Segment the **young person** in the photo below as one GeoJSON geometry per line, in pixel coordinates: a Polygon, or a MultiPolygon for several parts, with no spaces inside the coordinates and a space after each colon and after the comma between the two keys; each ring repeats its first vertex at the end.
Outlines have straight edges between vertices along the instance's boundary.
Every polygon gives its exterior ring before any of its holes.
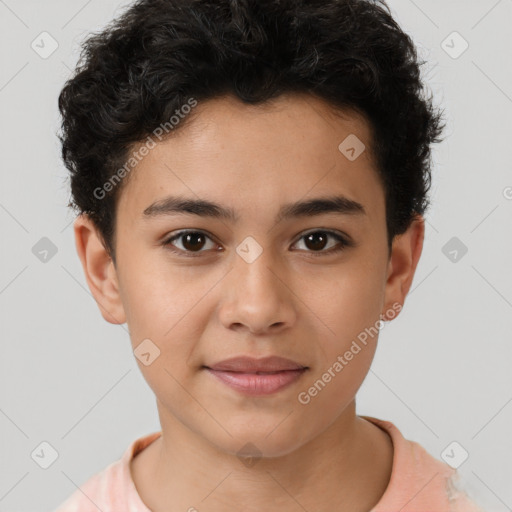
{"type": "Polygon", "coordinates": [[[457,485],[456,472],[412,441],[406,440],[391,422],[356,414],[355,398],[374,357],[380,326],[400,314],[422,250],[430,177],[430,146],[441,140],[442,116],[425,95],[414,44],[396,23],[384,1],[354,0],[299,1],[295,0],[139,0],[102,32],[88,38],[74,76],[65,84],[59,99],[63,159],[71,174],[72,205],[79,214],[74,226],[76,245],[87,281],[105,320],[117,324],[127,322],[136,360],[156,399],[162,429],[133,441],[122,457],[80,486],[57,511],[150,512],[247,510],[385,512],[470,512],[478,508],[457,485]]]}

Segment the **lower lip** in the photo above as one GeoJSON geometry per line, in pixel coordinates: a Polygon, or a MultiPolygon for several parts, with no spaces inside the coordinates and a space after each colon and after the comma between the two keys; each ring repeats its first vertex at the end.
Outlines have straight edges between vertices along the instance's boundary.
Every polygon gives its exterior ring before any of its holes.
{"type": "Polygon", "coordinates": [[[283,389],[299,379],[306,370],[306,368],[297,370],[287,370],[274,373],[263,374],[234,372],[217,370],[206,368],[209,372],[220,380],[225,384],[238,391],[252,396],[272,394],[283,389]]]}

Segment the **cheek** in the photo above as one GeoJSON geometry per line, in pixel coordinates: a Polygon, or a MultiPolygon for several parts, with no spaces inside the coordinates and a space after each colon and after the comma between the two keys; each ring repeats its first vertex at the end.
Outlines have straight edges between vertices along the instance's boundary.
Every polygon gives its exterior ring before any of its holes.
{"type": "Polygon", "coordinates": [[[316,276],[315,285],[308,288],[313,291],[308,296],[306,302],[322,321],[319,328],[324,334],[318,340],[318,348],[321,354],[315,371],[305,385],[306,399],[334,415],[346,406],[362,383],[369,369],[375,353],[380,324],[379,320],[383,301],[382,270],[379,266],[379,260],[362,257],[344,267],[340,266],[330,274],[330,278],[316,276]]]}
{"type": "Polygon", "coordinates": [[[144,266],[140,260],[131,267],[125,266],[126,274],[123,283],[123,299],[129,327],[132,349],[142,375],[160,401],[173,404],[178,410],[182,406],[190,407],[179,384],[187,381],[192,370],[193,354],[200,335],[197,330],[200,326],[198,318],[201,308],[197,306],[198,298],[205,294],[207,290],[185,278],[177,272],[168,267],[167,271],[155,265],[144,266]],[[149,353],[149,357],[142,355],[149,353]]]}
{"type": "Polygon", "coordinates": [[[166,259],[159,249],[149,250],[129,253],[125,251],[123,261],[119,261],[119,271],[123,303],[131,332],[138,336],[162,338],[170,334],[169,330],[190,310],[202,294],[202,286],[200,280],[193,278],[184,266],[177,266],[166,259]]]}
{"type": "Polygon", "coordinates": [[[203,276],[198,275],[198,268],[193,269],[171,263],[164,257],[147,256],[132,254],[119,265],[120,283],[122,283],[122,298],[129,328],[132,347],[136,354],[139,346],[149,340],[157,347],[152,349],[159,355],[149,367],[137,361],[144,376],[152,388],[156,390],[163,380],[167,382],[171,374],[181,382],[186,379],[192,366],[198,363],[194,360],[193,355],[204,328],[204,322],[208,320],[208,311],[204,309],[208,304],[208,292],[222,276],[206,274],[206,265],[203,276]]]}
{"type": "Polygon", "coordinates": [[[335,418],[340,414],[352,400],[367,375],[375,353],[379,332],[380,290],[356,273],[348,273],[340,277],[337,284],[324,288],[325,295],[316,297],[322,300],[322,306],[319,311],[323,321],[329,329],[322,329],[326,334],[320,337],[317,330],[317,344],[318,357],[314,370],[301,388],[302,395],[296,396],[299,407],[305,407],[304,411],[313,423],[315,416],[335,418]]]}
{"type": "MultiPolygon", "coordinates": [[[[369,370],[374,354],[375,345],[367,345],[366,347],[358,343],[359,347],[356,354],[351,351],[345,351],[340,355],[342,359],[330,364],[315,382],[312,387],[319,390],[316,398],[312,398],[312,402],[318,411],[325,411],[326,416],[334,418],[341,414],[347,405],[351,403],[364,380],[369,370]],[[350,362],[346,357],[347,352],[353,354],[350,362]]],[[[313,391],[310,388],[309,395],[313,391]]]]}
{"type": "Polygon", "coordinates": [[[384,276],[377,262],[361,259],[345,266],[341,265],[329,273],[324,273],[311,279],[307,288],[308,292],[304,298],[307,305],[314,311],[327,327],[326,331],[331,339],[335,339],[335,349],[338,349],[348,342],[366,328],[372,326],[379,318],[384,297],[384,276]]]}

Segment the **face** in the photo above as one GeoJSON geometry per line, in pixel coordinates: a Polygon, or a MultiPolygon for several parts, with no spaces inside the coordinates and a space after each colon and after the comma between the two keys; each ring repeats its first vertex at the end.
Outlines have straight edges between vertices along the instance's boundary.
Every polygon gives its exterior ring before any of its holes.
{"type": "MultiPolygon", "coordinates": [[[[189,123],[149,151],[125,182],[117,207],[116,234],[116,265],[106,264],[105,280],[88,278],[96,297],[111,312],[101,308],[107,321],[128,323],[133,350],[146,352],[147,365],[138,360],[139,367],[156,396],[162,425],[176,421],[227,453],[235,453],[246,443],[251,442],[268,456],[284,455],[312,440],[334,422],[341,421],[367,373],[376,348],[376,328],[383,312],[403,303],[421,247],[422,235],[401,237],[390,260],[388,252],[385,216],[384,191],[370,154],[370,130],[365,120],[353,114],[335,115],[327,104],[310,96],[289,95],[262,106],[248,106],[229,96],[198,104],[189,123]],[[205,367],[235,356],[265,357],[274,355],[289,359],[307,368],[281,389],[267,394],[252,394],[232,388],[205,367]],[[349,159],[338,147],[347,137],[355,135],[367,148],[356,158],[349,159]],[[216,203],[216,207],[189,208],[184,212],[169,198],[216,203]],[[312,201],[308,208],[299,204],[312,201]]],[[[87,244],[77,244],[86,269],[87,244]]]]}

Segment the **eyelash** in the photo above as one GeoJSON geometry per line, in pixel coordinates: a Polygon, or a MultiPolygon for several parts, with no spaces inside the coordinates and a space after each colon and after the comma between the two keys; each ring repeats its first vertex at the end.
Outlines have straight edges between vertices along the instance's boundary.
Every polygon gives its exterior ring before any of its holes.
{"type": "MultiPolygon", "coordinates": [[[[354,244],[334,231],[317,229],[318,230],[311,231],[304,234],[298,239],[296,243],[310,234],[321,233],[329,235],[336,239],[339,243],[338,245],[328,250],[312,251],[308,251],[312,256],[316,257],[334,254],[354,245],[354,244]]],[[[205,236],[213,241],[208,234],[200,230],[183,230],[164,241],[163,243],[170,251],[184,257],[199,257],[202,252],[207,252],[202,250],[194,252],[195,251],[185,251],[174,247],[172,243],[175,240],[185,235],[189,234],[198,233],[205,236]]]]}

